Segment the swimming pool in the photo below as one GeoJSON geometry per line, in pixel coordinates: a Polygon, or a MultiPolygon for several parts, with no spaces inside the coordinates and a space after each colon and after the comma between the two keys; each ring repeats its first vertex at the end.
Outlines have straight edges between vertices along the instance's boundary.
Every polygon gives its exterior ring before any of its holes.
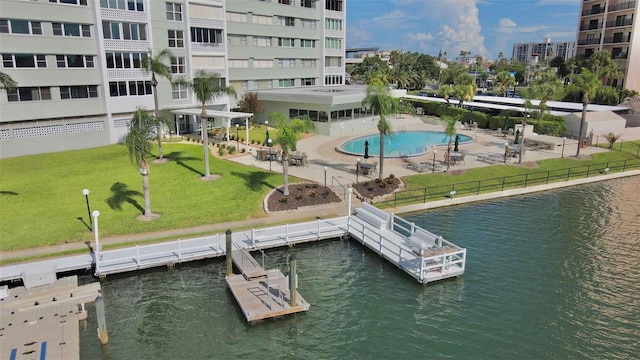
{"type": "MultiPolygon", "coordinates": [[[[448,144],[449,138],[447,134],[443,132],[427,131],[404,131],[394,133],[390,136],[386,136],[384,148],[385,157],[408,157],[419,156],[425,154],[429,147],[448,144]]],[[[379,134],[372,134],[349,140],[340,146],[338,150],[345,153],[353,155],[364,155],[365,141],[368,141],[369,145],[368,152],[370,157],[379,157],[380,149],[380,143],[379,134]]],[[[473,142],[469,136],[458,134],[459,138],[459,144],[463,144],[473,142]]]]}

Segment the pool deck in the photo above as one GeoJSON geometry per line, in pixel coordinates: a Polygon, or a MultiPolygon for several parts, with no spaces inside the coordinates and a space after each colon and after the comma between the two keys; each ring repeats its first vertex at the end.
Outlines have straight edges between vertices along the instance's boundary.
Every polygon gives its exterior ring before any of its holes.
{"type": "MultiPolygon", "coordinates": [[[[339,183],[345,186],[356,182],[356,163],[357,155],[349,155],[335,150],[343,143],[355,137],[377,133],[377,129],[373,126],[370,131],[362,132],[351,132],[342,136],[333,136],[315,135],[302,139],[298,143],[298,150],[307,152],[309,166],[289,166],[289,175],[320,183],[324,181],[324,166],[327,166],[327,185],[339,183]]],[[[469,144],[461,144],[458,149],[466,154],[465,163],[450,167],[450,171],[456,171],[491,165],[481,158],[490,157],[502,158],[505,151],[505,142],[511,144],[513,138],[505,137],[497,137],[496,132],[481,129],[473,130],[465,130],[458,128],[457,133],[469,136],[475,141],[469,144]]],[[[398,158],[384,158],[384,178],[391,174],[400,177],[418,174],[415,170],[407,168],[408,163],[433,163],[433,153],[404,159],[398,158]]],[[[403,116],[399,118],[393,117],[391,121],[394,131],[428,130],[442,132],[445,127],[427,123],[415,116],[403,116]]],[[[523,160],[523,164],[534,162],[545,159],[561,157],[561,149],[544,149],[534,150],[528,149],[523,160]]],[[[269,162],[256,160],[255,151],[260,147],[240,145],[251,151],[246,154],[229,159],[235,162],[269,170],[269,162]]],[[[564,152],[565,156],[571,156],[575,154],[577,144],[576,140],[566,140],[564,152]]],[[[443,165],[444,154],[448,146],[435,146],[436,152],[436,164],[443,165]]],[[[594,147],[588,147],[581,152],[586,155],[608,150],[594,147]]],[[[275,161],[271,163],[272,171],[282,173],[282,165],[275,161]]],[[[377,174],[364,175],[360,174],[357,181],[377,178],[377,174]]],[[[370,153],[371,157],[368,162],[379,161],[375,154],[370,153]]],[[[510,164],[517,164],[517,158],[508,158],[510,164]]]]}

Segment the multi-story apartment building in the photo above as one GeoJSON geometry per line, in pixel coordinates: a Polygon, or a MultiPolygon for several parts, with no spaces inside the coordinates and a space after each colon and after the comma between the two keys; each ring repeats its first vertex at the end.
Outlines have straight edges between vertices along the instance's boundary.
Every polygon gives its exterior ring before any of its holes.
{"type": "Polygon", "coordinates": [[[612,57],[619,65],[624,74],[618,79],[612,79],[612,85],[626,88],[631,90],[640,91],[640,26],[637,18],[639,13],[638,1],[620,0],[586,0],[582,2],[577,33],[577,41],[576,54],[587,57],[599,50],[607,50],[611,53],[612,57]]]}
{"type": "MultiPolygon", "coordinates": [[[[344,83],[345,0],[30,0],[1,0],[0,5],[0,55],[3,61],[0,71],[12,77],[19,84],[15,91],[0,90],[0,157],[93,147],[121,142],[126,134],[132,114],[137,107],[154,109],[151,76],[142,69],[141,60],[147,54],[169,49],[173,55],[167,62],[173,76],[189,80],[198,69],[219,73],[225,85],[233,85],[238,91],[269,88],[338,85],[344,83]]],[[[192,93],[182,85],[172,84],[168,79],[158,78],[159,106],[167,116],[173,116],[169,110],[191,108],[198,105],[192,93]]],[[[181,133],[196,131],[198,123],[194,117],[175,116],[176,130],[181,133]]],[[[236,100],[221,96],[207,104],[213,109],[228,111],[236,100]]]]}
{"type": "Polygon", "coordinates": [[[517,43],[513,44],[513,48],[512,59],[516,61],[529,63],[537,61],[541,61],[550,60],[558,56],[566,60],[574,57],[575,47],[575,42],[566,41],[564,42],[552,42],[550,38],[545,38],[541,43],[517,43]]]}

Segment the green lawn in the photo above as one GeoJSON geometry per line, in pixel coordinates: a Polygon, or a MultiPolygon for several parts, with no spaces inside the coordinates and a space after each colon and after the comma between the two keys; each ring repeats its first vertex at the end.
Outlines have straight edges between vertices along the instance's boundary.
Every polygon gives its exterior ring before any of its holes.
{"type": "Polygon", "coordinates": [[[264,216],[262,208],[264,196],[273,188],[282,185],[282,175],[210,157],[211,172],[222,175],[221,179],[209,183],[199,180],[204,170],[202,146],[188,144],[164,143],[165,156],[174,160],[164,164],[151,164],[150,193],[152,211],[162,215],[160,219],[149,222],[140,222],[135,217],[141,213],[138,207],[144,206],[141,177],[136,166],[130,162],[126,148],[122,145],[14,158],[0,160],[0,247],[2,251],[93,239],[92,235],[79,218],[88,223],[83,187],[90,190],[89,198],[92,210],[100,210],[99,226],[102,237],[184,227],[264,216]]]}

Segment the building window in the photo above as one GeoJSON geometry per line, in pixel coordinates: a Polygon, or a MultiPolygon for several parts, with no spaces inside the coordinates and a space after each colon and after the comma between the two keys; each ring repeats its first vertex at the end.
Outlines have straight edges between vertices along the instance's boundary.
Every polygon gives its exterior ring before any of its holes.
{"type": "Polygon", "coordinates": [[[301,7],[312,8],[312,7],[315,8],[313,1],[314,0],[300,0],[300,5],[301,7]]]}
{"type": "Polygon", "coordinates": [[[177,100],[183,99],[187,99],[187,89],[186,85],[180,84],[172,84],[172,99],[177,100]]]}
{"type": "Polygon", "coordinates": [[[283,26],[287,26],[291,27],[295,26],[295,18],[291,17],[283,16],[279,16],[277,17],[278,25],[283,26]]]}
{"type": "Polygon", "coordinates": [[[329,76],[325,76],[325,85],[342,85],[342,75],[327,75],[329,76]]]}
{"type": "Polygon", "coordinates": [[[181,30],[168,30],[168,43],[169,47],[174,48],[183,48],[184,46],[184,32],[181,30]]]}
{"type": "Polygon", "coordinates": [[[202,28],[196,27],[191,27],[191,41],[195,43],[205,44],[211,46],[218,46],[223,44],[223,38],[221,29],[202,28]]]}
{"type": "Polygon", "coordinates": [[[266,25],[272,25],[273,23],[273,17],[269,16],[257,15],[253,14],[255,15],[252,15],[252,23],[266,25]]]}
{"type": "Polygon", "coordinates": [[[314,30],[317,26],[317,22],[316,20],[308,19],[301,19],[301,26],[304,28],[314,28],[314,30]]]}
{"type": "Polygon", "coordinates": [[[49,2],[54,3],[69,4],[74,5],[78,5],[87,6],[87,0],[49,0],[49,2]]]}
{"type": "Polygon", "coordinates": [[[183,57],[172,57],[171,60],[171,73],[174,74],[184,74],[186,73],[185,66],[185,58],[183,57]]]}
{"type": "Polygon", "coordinates": [[[249,66],[249,61],[247,60],[228,60],[229,68],[248,68],[249,66]]]}
{"type": "Polygon", "coordinates": [[[295,59],[276,59],[277,65],[280,68],[294,68],[296,67],[296,63],[295,59]]]}
{"type": "Polygon", "coordinates": [[[328,30],[342,31],[342,20],[336,19],[326,18],[325,21],[325,29],[328,30]]]}
{"type": "MultiPolygon", "coordinates": [[[[114,9],[134,11],[138,11],[142,12],[144,9],[143,0],[100,0],[100,6],[103,8],[109,8],[114,9]]],[[[60,0],[63,1],[68,1],[66,0],[60,0]]]]}
{"type": "Polygon", "coordinates": [[[330,49],[342,49],[342,39],[340,38],[325,38],[325,48],[330,49]]]}
{"type": "Polygon", "coordinates": [[[118,52],[114,53],[108,51],[105,55],[107,66],[107,68],[141,68],[141,60],[144,55],[143,53],[122,53],[118,52]]]}
{"type": "Polygon", "coordinates": [[[253,60],[253,68],[273,68],[273,60],[253,60]]]}
{"type": "Polygon", "coordinates": [[[46,68],[47,66],[46,55],[22,54],[2,54],[3,62],[3,67],[8,68],[46,68]]]}
{"type": "Polygon", "coordinates": [[[278,85],[280,88],[287,87],[291,87],[295,86],[295,79],[279,79],[278,81],[278,85]]]}
{"type": "Polygon", "coordinates": [[[326,0],[325,5],[325,9],[327,10],[343,12],[343,1],[341,0],[326,0]]]}
{"type": "Polygon", "coordinates": [[[97,85],[86,85],[82,86],[60,86],[60,91],[61,99],[73,99],[94,98],[98,97],[97,85]]]}
{"type": "Polygon", "coordinates": [[[301,39],[301,47],[304,48],[315,48],[316,46],[316,42],[315,40],[305,39],[301,39]]]}
{"type": "Polygon", "coordinates": [[[89,55],[56,55],[57,68],[94,68],[94,61],[93,56],[89,55]]]}
{"type": "Polygon", "coordinates": [[[7,97],[9,102],[35,101],[44,100],[51,100],[50,87],[20,87],[13,90],[7,92],[7,97]]]}
{"type": "Polygon", "coordinates": [[[110,94],[111,97],[127,96],[128,95],[127,88],[127,82],[125,81],[120,81],[118,82],[109,82],[110,94]]]}
{"type": "Polygon", "coordinates": [[[123,39],[128,40],[147,40],[146,33],[146,24],[132,23],[122,23],[123,35],[123,39]]]}
{"type": "Polygon", "coordinates": [[[35,21],[24,20],[8,19],[0,19],[0,33],[23,34],[38,35],[42,35],[42,29],[41,22],[35,21]]]}
{"type": "Polygon", "coordinates": [[[178,21],[182,21],[182,5],[177,3],[173,3],[167,2],[166,5],[166,16],[167,20],[178,21]]]}
{"type": "Polygon", "coordinates": [[[292,38],[278,38],[278,46],[281,47],[294,47],[294,39],[292,38]]]}
{"type": "Polygon", "coordinates": [[[245,35],[228,35],[228,44],[238,46],[238,45],[242,46],[246,46],[247,44],[247,36],[245,35]]]}
{"type": "Polygon", "coordinates": [[[292,0],[278,0],[279,5],[280,4],[289,5],[293,5],[294,1],[292,0]]]}
{"type": "Polygon", "coordinates": [[[271,38],[269,37],[253,37],[254,46],[270,47],[271,45],[271,38]]]}
{"type": "Polygon", "coordinates": [[[342,57],[331,57],[327,56],[326,58],[325,56],[325,67],[341,67],[342,65],[342,57]]]}
{"type": "Polygon", "coordinates": [[[247,14],[243,13],[227,12],[226,15],[228,21],[233,22],[241,22],[246,23],[247,21],[247,14]]]}
{"type": "Polygon", "coordinates": [[[302,59],[302,67],[305,68],[313,68],[317,67],[317,60],[315,59],[302,59]]]}
{"type": "Polygon", "coordinates": [[[52,23],[53,35],[56,36],[91,37],[91,25],[86,25],[74,23],[52,23]]]}
{"type": "Polygon", "coordinates": [[[316,79],[314,78],[302,78],[301,80],[302,86],[315,86],[316,84],[316,79]]]}
{"type": "Polygon", "coordinates": [[[129,81],[129,95],[133,96],[137,96],[152,95],[152,89],[151,82],[149,81],[129,81]]]}

